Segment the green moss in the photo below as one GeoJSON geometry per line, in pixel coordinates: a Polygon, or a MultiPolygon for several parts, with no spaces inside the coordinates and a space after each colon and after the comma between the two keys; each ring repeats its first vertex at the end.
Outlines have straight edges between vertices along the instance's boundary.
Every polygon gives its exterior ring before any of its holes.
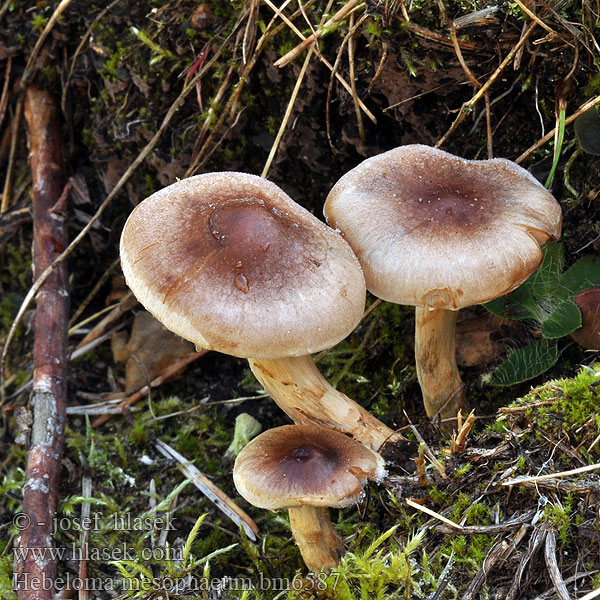
{"type": "MultiPolygon", "coordinates": [[[[13,557],[9,554],[5,556],[0,556],[0,597],[4,600],[16,600],[17,596],[13,589],[13,557]]],[[[0,555],[5,554],[5,547],[6,543],[0,540],[0,555]]]]}
{"type": "Polygon", "coordinates": [[[533,390],[526,396],[515,403],[516,406],[530,404],[534,405],[526,411],[526,418],[531,422],[535,422],[537,432],[541,429],[557,437],[570,436],[577,430],[585,425],[591,435],[597,435],[600,431],[600,416],[597,411],[600,389],[600,363],[590,366],[585,366],[572,378],[565,378],[551,381],[533,390]]]}
{"type": "Polygon", "coordinates": [[[454,475],[455,478],[460,478],[464,476],[470,471],[472,467],[471,463],[467,462],[467,463],[458,468],[455,472],[454,475]]]}
{"type": "Polygon", "coordinates": [[[573,496],[570,494],[563,499],[561,503],[549,503],[544,508],[543,520],[552,524],[556,530],[558,540],[567,547],[570,543],[570,538],[571,520],[573,516],[573,496]]]}
{"type": "Polygon", "coordinates": [[[438,486],[432,486],[429,490],[429,496],[432,501],[437,504],[445,506],[448,502],[446,494],[439,489],[438,486]]]}
{"type": "Polygon", "coordinates": [[[45,27],[49,19],[38,13],[33,13],[30,23],[33,31],[37,33],[41,33],[45,27]]]}

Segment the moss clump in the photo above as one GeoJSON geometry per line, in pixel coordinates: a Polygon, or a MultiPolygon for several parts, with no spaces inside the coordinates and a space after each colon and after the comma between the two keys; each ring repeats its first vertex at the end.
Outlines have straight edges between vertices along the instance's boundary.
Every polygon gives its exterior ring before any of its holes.
{"type": "Polygon", "coordinates": [[[528,423],[535,423],[536,435],[549,435],[554,438],[569,439],[572,443],[577,435],[577,445],[584,454],[586,441],[593,441],[600,432],[600,416],[598,412],[598,403],[600,399],[600,362],[590,366],[583,366],[574,377],[554,380],[534,389],[526,396],[518,400],[513,407],[523,406],[525,418],[528,423]]]}
{"type": "Polygon", "coordinates": [[[570,544],[570,534],[574,500],[572,495],[568,494],[560,503],[551,503],[546,505],[544,509],[543,520],[553,525],[557,532],[558,539],[562,544],[566,546],[570,544]]]}

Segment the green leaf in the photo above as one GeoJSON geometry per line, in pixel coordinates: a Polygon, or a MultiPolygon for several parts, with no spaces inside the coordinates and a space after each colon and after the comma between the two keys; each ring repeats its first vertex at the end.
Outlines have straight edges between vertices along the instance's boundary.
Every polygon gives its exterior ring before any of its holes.
{"type": "Polygon", "coordinates": [[[582,326],[582,319],[581,312],[576,303],[569,299],[560,302],[553,308],[551,313],[547,319],[542,323],[540,331],[545,338],[552,339],[557,339],[567,335],[576,329],[582,326]]]}
{"type": "Polygon", "coordinates": [[[558,346],[556,340],[548,340],[543,338],[537,340],[523,348],[511,352],[508,357],[495,371],[491,380],[491,385],[513,385],[533,378],[543,373],[553,366],[557,362],[559,355],[558,346]]]}
{"type": "Polygon", "coordinates": [[[526,283],[530,287],[535,298],[540,301],[543,301],[555,294],[560,279],[564,268],[564,248],[561,243],[553,242],[548,242],[542,247],[543,257],[541,265],[532,275],[526,283]]]}
{"type": "Polygon", "coordinates": [[[542,314],[540,309],[537,305],[530,286],[526,282],[509,294],[498,298],[484,304],[483,305],[488,311],[495,315],[505,319],[519,320],[526,319],[535,319],[540,320],[542,314]]]}
{"type": "Polygon", "coordinates": [[[600,285],[600,257],[586,256],[575,263],[564,273],[558,284],[558,294],[564,298],[572,298],[580,292],[590,287],[600,285]]]}

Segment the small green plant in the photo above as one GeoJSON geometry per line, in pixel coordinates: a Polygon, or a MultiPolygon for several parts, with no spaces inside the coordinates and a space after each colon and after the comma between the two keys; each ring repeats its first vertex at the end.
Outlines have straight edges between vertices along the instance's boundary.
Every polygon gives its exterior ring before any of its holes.
{"type": "Polygon", "coordinates": [[[149,65],[152,66],[158,64],[165,58],[172,59],[176,58],[169,50],[163,48],[151,39],[149,35],[144,31],[132,26],[130,29],[133,34],[141,41],[153,51],[154,55],[149,61],[149,65]]]}
{"type": "MultiPolygon", "coordinates": [[[[396,525],[374,539],[367,547],[348,552],[342,559],[339,566],[328,575],[321,573],[303,589],[288,595],[289,600],[307,600],[311,598],[349,600],[365,599],[382,600],[389,598],[406,599],[427,597],[426,591],[421,589],[422,582],[426,579],[415,555],[423,541],[425,529],[409,538],[403,546],[394,541],[386,543],[394,534],[398,526],[396,525]]],[[[427,582],[433,584],[436,578],[432,577],[427,582]]],[[[358,535],[369,535],[365,530],[358,535]]]]}
{"type": "Polygon", "coordinates": [[[31,26],[34,32],[41,33],[45,27],[49,19],[37,13],[34,13],[31,22],[31,26]]]}
{"type": "Polygon", "coordinates": [[[592,256],[582,258],[564,272],[564,249],[561,243],[547,243],[543,248],[544,257],[541,266],[528,280],[510,294],[484,304],[487,310],[496,315],[506,319],[531,321],[538,338],[527,346],[511,352],[508,357],[495,371],[491,379],[492,385],[512,385],[534,378],[551,368],[559,358],[558,340],[570,334],[582,325],[581,311],[573,299],[578,293],[592,286],[600,285],[600,259],[592,256]]]}
{"type": "MultiPolygon", "coordinates": [[[[163,590],[170,592],[183,592],[194,585],[199,581],[204,582],[210,580],[210,568],[209,563],[212,558],[232,550],[238,544],[232,544],[226,547],[217,549],[209,554],[201,557],[196,557],[191,551],[199,530],[207,515],[203,514],[198,519],[188,535],[183,548],[171,548],[167,547],[163,557],[154,559],[155,566],[158,570],[153,571],[147,560],[123,560],[110,562],[118,569],[121,576],[121,586],[128,598],[147,598],[152,591],[163,590]],[[193,574],[201,565],[203,568],[201,580],[194,580],[193,574]]],[[[169,507],[163,502],[154,509],[145,513],[139,519],[143,519],[155,513],[157,509],[169,507]]]]}

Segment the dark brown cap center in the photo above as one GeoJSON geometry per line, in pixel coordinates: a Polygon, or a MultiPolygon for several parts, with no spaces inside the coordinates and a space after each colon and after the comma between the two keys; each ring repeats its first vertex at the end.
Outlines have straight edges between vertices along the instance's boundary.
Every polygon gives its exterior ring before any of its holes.
{"type": "Polygon", "coordinates": [[[339,458],[337,452],[332,448],[327,448],[312,442],[308,442],[296,447],[283,457],[280,462],[282,474],[293,481],[298,481],[305,480],[309,478],[318,481],[330,477],[336,470],[339,466],[339,458]]]}
{"type": "Polygon", "coordinates": [[[259,199],[250,198],[231,202],[214,208],[208,219],[208,225],[212,236],[222,245],[226,247],[233,245],[239,247],[243,247],[246,253],[253,253],[257,251],[267,252],[273,240],[282,235],[285,226],[282,220],[283,214],[275,208],[268,209],[259,199]]]}
{"type": "Polygon", "coordinates": [[[450,227],[454,225],[462,228],[477,227],[489,219],[489,208],[483,200],[470,190],[438,184],[433,184],[428,187],[424,187],[422,192],[416,191],[413,197],[413,204],[414,216],[420,218],[423,224],[428,223],[439,223],[450,227]]]}

